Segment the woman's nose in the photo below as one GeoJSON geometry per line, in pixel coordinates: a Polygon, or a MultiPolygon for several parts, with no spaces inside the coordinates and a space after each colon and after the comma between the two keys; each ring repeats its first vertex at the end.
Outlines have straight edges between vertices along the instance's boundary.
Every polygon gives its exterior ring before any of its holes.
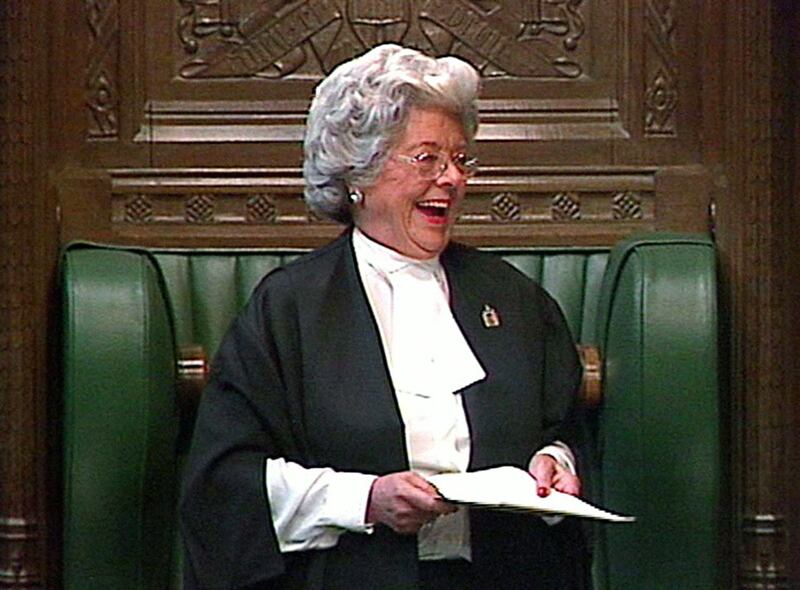
{"type": "Polygon", "coordinates": [[[437,184],[455,185],[460,184],[465,184],[468,177],[468,175],[462,172],[449,157],[446,161],[446,166],[437,180],[437,184]]]}

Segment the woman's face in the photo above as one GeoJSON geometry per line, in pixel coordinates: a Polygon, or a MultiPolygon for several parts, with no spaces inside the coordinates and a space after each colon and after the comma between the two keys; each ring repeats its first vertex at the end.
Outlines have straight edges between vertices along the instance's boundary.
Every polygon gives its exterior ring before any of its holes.
{"type": "Polygon", "coordinates": [[[354,208],[355,223],[370,238],[407,256],[419,259],[431,258],[441,253],[448,244],[457,209],[465,194],[467,177],[452,163],[451,158],[464,153],[468,146],[459,119],[439,108],[417,108],[411,110],[406,128],[392,149],[377,180],[373,185],[363,188],[364,200],[354,208]],[[411,159],[442,152],[448,164],[440,176],[432,180],[423,178],[417,165],[411,159]]]}

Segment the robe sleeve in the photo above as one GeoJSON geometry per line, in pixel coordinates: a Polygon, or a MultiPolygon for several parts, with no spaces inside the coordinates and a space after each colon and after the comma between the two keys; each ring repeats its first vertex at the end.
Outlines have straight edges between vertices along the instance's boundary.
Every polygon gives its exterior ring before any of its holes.
{"type": "Polygon", "coordinates": [[[185,584],[187,588],[244,588],[263,583],[280,575],[285,568],[271,521],[265,482],[265,465],[267,457],[280,457],[303,462],[302,414],[295,399],[299,384],[299,360],[288,353],[297,350],[296,316],[286,273],[278,270],[262,282],[243,311],[229,329],[212,364],[211,377],[200,402],[191,447],[185,468],[179,509],[180,527],[185,549],[185,584]]]}
{"type": "Polygon", "coordinates": [[[544,312],[544,352],[544,394],[543,445],[550,445],[558,440],[574,451],[584,443],[583,421],[578,403],[580,386],[582,378],[582,368],[570,330],[557,303],[548,295],[542,293],[544,312]]]}

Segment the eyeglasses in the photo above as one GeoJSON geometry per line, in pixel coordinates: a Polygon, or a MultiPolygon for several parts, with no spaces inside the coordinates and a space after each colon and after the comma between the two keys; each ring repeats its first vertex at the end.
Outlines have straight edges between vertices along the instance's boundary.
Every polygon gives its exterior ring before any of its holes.
{"type": "Polygon", "coordinates": [[[402,154],[395,154],[393,157],[410,164],[414,166],[423,180],[436,180],[442,176],[446,170],[449,163],[452,163],[461,174],[466,177],[472,177],[477,171],[479,163],[477,158],[464,153],[459,153],[449,156],[442,152],[423,152],[414,156],[410,156],[402,154]]]}

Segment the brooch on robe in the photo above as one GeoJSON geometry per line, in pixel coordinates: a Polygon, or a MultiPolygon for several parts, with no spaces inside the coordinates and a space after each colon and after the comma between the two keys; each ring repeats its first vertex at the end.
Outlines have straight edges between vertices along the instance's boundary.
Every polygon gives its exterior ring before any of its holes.
{"type": "Polygon", "coordinates": [[[481,313],[481,317],[484,327],[488,328],[492,328],[500,326],[501,322],[500,317],[496,309],[486,303],[481,313]]]}

